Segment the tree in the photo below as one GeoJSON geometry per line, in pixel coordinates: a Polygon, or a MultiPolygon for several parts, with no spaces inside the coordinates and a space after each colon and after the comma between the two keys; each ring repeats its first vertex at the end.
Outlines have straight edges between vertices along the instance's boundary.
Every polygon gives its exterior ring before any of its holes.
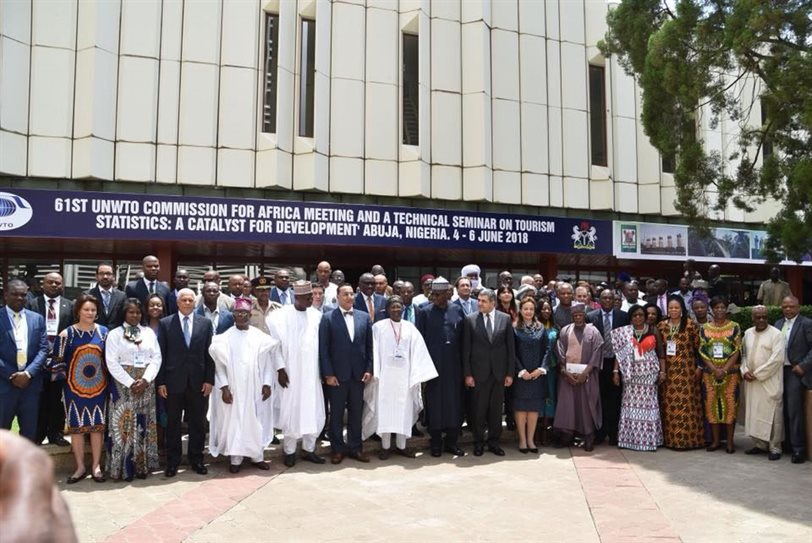
{"type": "Polygon", "coordinates": [[[642,91],[642,124],[653,145],[665,156],[677,158],[674,177],[677,193],[676,209],[692,224],[707,229],[711,212],[724,210],[730,204],[750,212],[770,198],[779,202],[781,209],[768,224],[767,256],[774,262],[782,253],[797,261],[812,250],[812,61],[809,54],[812,41],[812,0],[622,0],[607,16],[608,32],[599,46],[605,56],[614,54],[626,72],[636,78],[642,91]],[[697,125],[699,111],[710,115],[712,128],[723,117],[741,125],[736,151],[727,156],[705,150],[697,125]],[[754,105],[760,100],[764,115],[754,121],[754,105]]]}

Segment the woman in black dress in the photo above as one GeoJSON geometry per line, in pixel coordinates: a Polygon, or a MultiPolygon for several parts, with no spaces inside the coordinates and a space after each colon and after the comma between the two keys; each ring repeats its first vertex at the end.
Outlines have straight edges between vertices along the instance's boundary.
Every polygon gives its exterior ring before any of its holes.
{"type": "Polygon", "coordinates": [[[521,302],[518,320],[514,329],[517,360],[517,373],[513,386],[514,392],[513,403],[515,419],[519,437],[519,451],[525,454],[529,452],[538,453],[534,439],[539,413],[544,407],[547,384],[546,375],[549,365],[550,350],[546,328],[536,319],[536,301],[531,298],[525,298],[521,302]]]}

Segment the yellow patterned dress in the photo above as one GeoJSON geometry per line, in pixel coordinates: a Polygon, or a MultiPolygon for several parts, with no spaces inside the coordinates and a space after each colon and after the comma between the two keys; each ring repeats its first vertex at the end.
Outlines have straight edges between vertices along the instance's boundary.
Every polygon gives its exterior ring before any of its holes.
{"type": "Polygon", "coordinates": [[[739,325],[731,320],[718,327],[713,322],[702,325],[700,331],[700,356],[704,365],[703,382],[705,397],[705,414],[707,422],[711,424],[734,424],[738,407],[739,387],[741,378],[738,363],[729,370],[722,380],[717,380],[712,372],[712,368],[725,366],[731,356],[741,351],[742,334],[739,325]]]}

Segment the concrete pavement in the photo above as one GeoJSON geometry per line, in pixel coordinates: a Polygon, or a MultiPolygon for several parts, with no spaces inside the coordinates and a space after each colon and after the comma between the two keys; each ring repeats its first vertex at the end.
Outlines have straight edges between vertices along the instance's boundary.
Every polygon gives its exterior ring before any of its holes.
{"type": "MultiPolygon", "coordinates": [[[[480,459],[470,454],[462,458],[421,456],[412,460],[394,456],[384,462],[374,457],[369,465],[346,459],[340,466],[314,465],[300,460],[294,468],[284,468],[275,448],[272,452],[272,471],[261,472],[246,464],[239,475],[229,475],[226,462],[213,462],[206,477],[186,470],[170,481],[157,473],[146,481],[95,483],[89,479],[63,489],[81,541],[188,541],[193,542],[389,540],[394,541],[435,540],[527,540],[597,542],[689,542],[812,541],[812,517],[808,511],[812,492],[812,464],[792,465],[787,457],[776,463],[742,454],[749,440],[737,437],[737,454],[704,451],[640,453],[599,445],[592,454],[578,449],[543,448],[540,455],[523,455],[505,441],[507,456],[500,458],[487,452],[480,459]]],[[[59,473],[62,486],[67,473],[59,473]]]]}

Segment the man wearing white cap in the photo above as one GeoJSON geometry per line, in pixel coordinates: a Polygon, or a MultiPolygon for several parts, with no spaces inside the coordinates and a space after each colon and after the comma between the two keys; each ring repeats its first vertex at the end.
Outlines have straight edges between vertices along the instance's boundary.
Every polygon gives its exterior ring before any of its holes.
{"type": "Polygon", "coordinates": [[[316,441],[325,424],[325,410],[319,364],[319,352],[318,333],[322,312],[312,308],[312,286],[309,281],[299,280],[293,284],[294,304],[268,314],[268,326],[271,337],[278,340],[280,344],[274,354],[274,362],[281,391],[279,419],[276,424],[282,429],[284,436],[285,465],[289,467],[295,465],[298,439],[302,440],[302,458],[317,464],[323,464],[325,459],[315,454],[316,441]]]}

